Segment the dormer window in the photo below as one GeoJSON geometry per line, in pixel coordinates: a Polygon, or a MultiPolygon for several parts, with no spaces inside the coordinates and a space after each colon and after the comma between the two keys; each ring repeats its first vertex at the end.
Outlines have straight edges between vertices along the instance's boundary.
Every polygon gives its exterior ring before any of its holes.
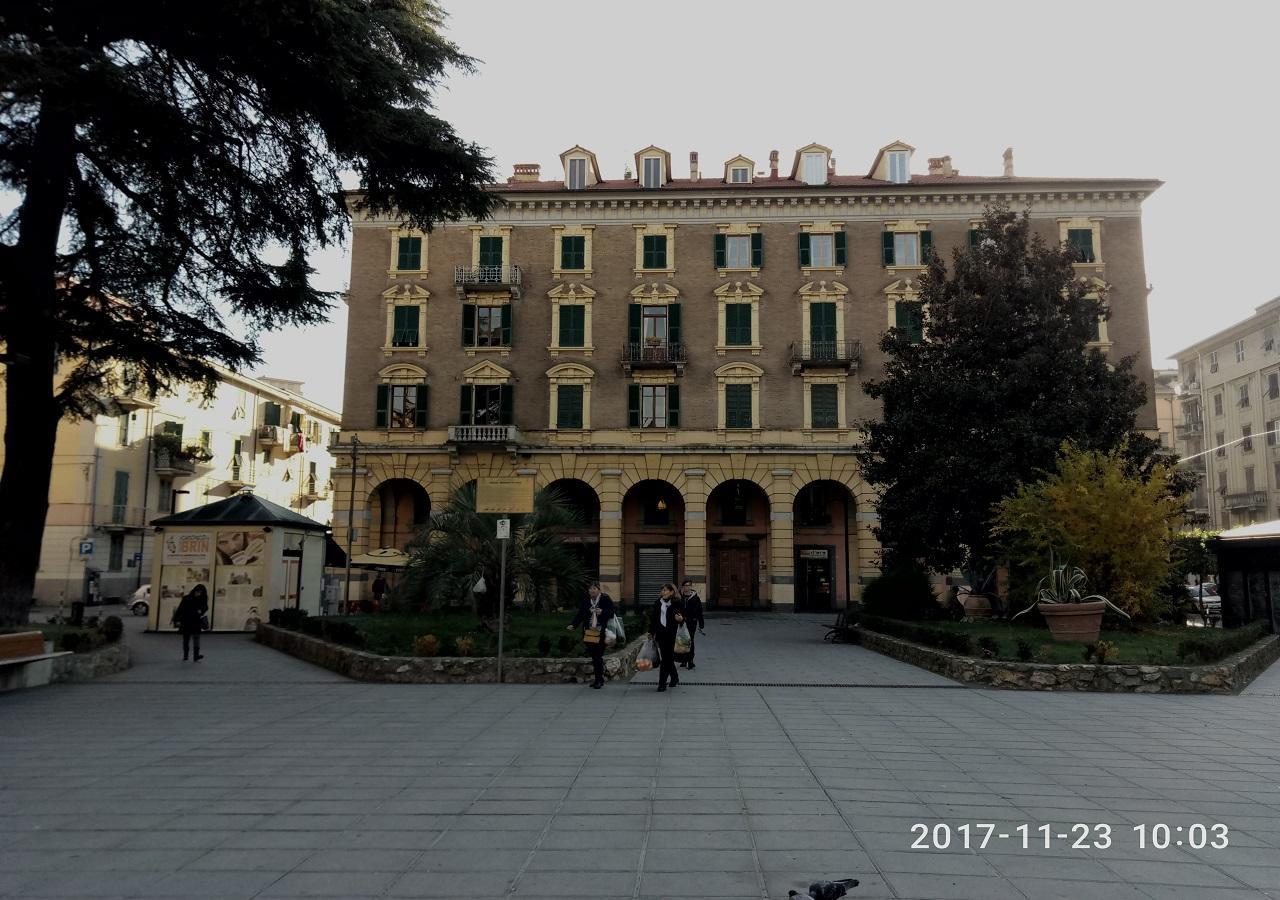
{"type": "Polygon", "coordinates": [[[904,184],[910,182],[910,174],[908,170],[910,155],[907,151],[892,151],[887,154],[889,181],[893,183],[904,184]]]}
{"type": "Polygon", "coordinates": [[[730,183],[748,183],[750,180],[750,170],[746,167],[732,167],[730,170],[730,183]]]}
{"type": "Polygon", "coordinates": [[[584,158],[570,158],[568,161],[567,171],[568,188],[571,190],[583,190],[587,185],[587,160],[584,158]]]}
{"type": "Polygon", "coordinates": [[[646,188],[657,188],[662,186],[663,182],[662,159],[659,157],[645,157],[642,162],[643,167],[642,174],[642,186],[646,188]]]}
{"type": "Polygon", "coordinates": [[[827,183],[827,169],[826,154],[819,152],[805,152],[802,157],[802,176],[805,183],[811,185],[822,185],[827,183]]]}

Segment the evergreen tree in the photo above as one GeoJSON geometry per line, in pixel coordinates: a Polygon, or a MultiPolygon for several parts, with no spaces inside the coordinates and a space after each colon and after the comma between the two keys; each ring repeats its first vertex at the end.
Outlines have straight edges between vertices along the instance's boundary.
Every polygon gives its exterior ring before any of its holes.
{"type": "MultiPolygon", "coordinates": [[[[919,281],[926,339],[918,340],[906,329],[891,328],[879,345],[886,355],[885,377],[865,383],[867,394],[883,402],[883,418],[861,423],[864,440],[863,474],[880,491],[878,535],[890,563],[894,554],[919,560],[937,572],[965,568],[984,573],[991,564],[993,507],[1004,496],[1053,467],[1058,450],[1068,439],[1083,450],[1111,450],[1123,446],[1134,430],[1136,411],[1145,403],[1145,386],[1133,375],[1134,357],[1111,361],[1090,343],[1107,308],[1073,272],[1074,249],[1048,245],[1033,233],[1029,217],[999,206],[987,209],[975,245],[955,252],[950,270],[935,253],[919,281]]],[[[1155,442],[1135,435],[1126,454],[1135,471],[1150,471],[1157,448],[1155,442]]]]}
{"type": "Polygon", "coordinates": [[[0,625],[25,621],[39,558],[57,421],[98,412],[123,363],[147,391],[182,382],[215,383],[207,360],[238,369],[259,359],[258,332],[322,321],[333,298],[309,285],[308,252],[341,241],[348,223],[340,194],[342,173],[355,173],[363,187],[362,207],[374,213],[396,212],[411,227],[485,214],[492,208],[490,159],[431,112],[431,94],[448,69],[470,70],[472,61],[437,33],[443,14],[428,0],[220,0],[196,6],[157,2],[87,3],[80,0],[10,0],[0,14],[0,185],[17,196],[17,207],[0,225],[0,338],[7,406],[4,467],[0,487],[0,625]]]}

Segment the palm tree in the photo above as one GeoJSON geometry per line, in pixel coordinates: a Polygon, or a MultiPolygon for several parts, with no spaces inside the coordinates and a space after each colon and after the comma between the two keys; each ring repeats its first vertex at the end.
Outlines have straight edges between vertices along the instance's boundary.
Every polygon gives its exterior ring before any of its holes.
{"type": "MultiPolygon", "coordinates": [[[[455,491],[447,507],[435,516],[407,547],[410,558],[395,601],[432,608],[470,604],[473,612],[483,620],[497,618],[500,550],[495,534],[499,515],[476,513],[476,489],[473,483],[455,491]],[[473,590],[482,577],[486,588],[482,593],[473,590]]],[[[580,517],[557,490],[543,489],[535,495],[532,513],[511,515],[512,539],[507,551],[507,599],[518,596],[544,611],[555,603],[576,606],[589,579],[581,562],[560,537],[564,531],[580,525],[580,517]]]]}

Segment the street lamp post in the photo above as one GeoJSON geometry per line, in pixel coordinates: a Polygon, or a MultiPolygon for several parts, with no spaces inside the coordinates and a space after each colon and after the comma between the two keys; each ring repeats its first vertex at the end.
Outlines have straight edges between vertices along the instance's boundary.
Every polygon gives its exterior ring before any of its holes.
{"type": "Polygon", "coordinates": [[[350,593],[352,558],[354,530],[354,516],[356,477],[356,470],[359,440],[358,435],[353,434],[351,444],[351,482],[348,515],[348,534],[346,575],[344,589],[344,613],[349,614],[351,610],[350,601],[350,593]]]}

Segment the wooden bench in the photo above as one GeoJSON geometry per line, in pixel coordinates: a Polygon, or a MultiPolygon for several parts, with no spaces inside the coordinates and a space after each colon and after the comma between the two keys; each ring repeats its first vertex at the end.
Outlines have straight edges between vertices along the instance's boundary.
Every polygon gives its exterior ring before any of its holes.
{"type": "Polygon", "coordinates": [[[52,678],[53,660],[58,657],[70,655],[70,651],[46,652],[43,634],[39,631],[0,635],[0,692],[48,684],[52,678]]]}

